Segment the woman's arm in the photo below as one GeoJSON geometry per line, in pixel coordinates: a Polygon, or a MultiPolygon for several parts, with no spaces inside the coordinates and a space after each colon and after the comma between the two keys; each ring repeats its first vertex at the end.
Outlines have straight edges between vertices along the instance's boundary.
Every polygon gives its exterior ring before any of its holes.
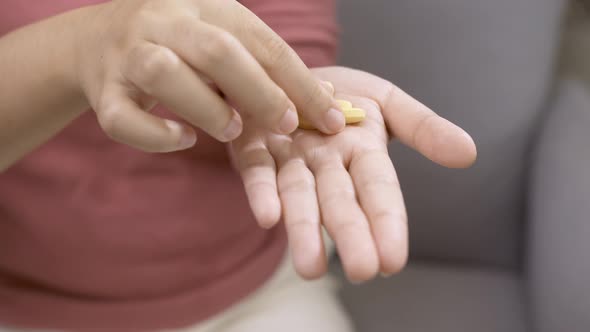
{"type": "Polygon", "coordinates": [[[79,26],[78,21],[83,19],[84,11],[80,10],[51,18],[15,31],[0,38],[0,170],[4,169],[33,149],[50,138],[86,109],[88,108],[86,101],[76,82],[72,56],[74,52],[73,35],[77,32],[72,26],[79,26]]]}

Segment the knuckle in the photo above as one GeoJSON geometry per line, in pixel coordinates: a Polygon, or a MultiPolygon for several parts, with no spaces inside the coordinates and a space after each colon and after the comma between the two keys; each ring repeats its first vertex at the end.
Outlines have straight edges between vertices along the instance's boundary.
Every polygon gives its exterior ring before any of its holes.
{"type": "MultiPolygon", "coordinates": [[[[321,172],[327,174],[341,174],[345,172],[348,173],[343,163],[343,160],[340,151],[329,147],[325,147],[321,148],[316,147],[311,155],[306,155],[311,161],[310,163],[317,172],[321,172]]],[[[313,149],[305,149],[301,152],[309,152],[313,149]]]]}
{"type": "MultiPolygon", "coordinates": [[[[324,170],[331,166],[328,165],[336,165],[340,161],[337,156],[334,155],[332,150],[326,146],[322,146],[324,142],[321,144],[317,144],[316,141],[310,140],[307,142],[303,142],[302,146],[298,150],[299,153],[304,156],[305,159],[314,170],[324,170]]],[[[302,137],[301,140],[305,140],[305,137],[302,137]]]]}
{"type": "Polygon", "coordinates": [[[265,118],[269,122],[273,123],[279,121],[282,116],[287,109],[291,107],[291,103],[289,98],[285,92],[279,87],[273,87],[269,88],[260,90],[260,99],[265,105],[265,107],[260,108],[260,111],[266,113],[265,118]]]}
{"type": "Polygon", "coordinates": [[[161,78],[163,74],[173,72],[179,64],[179,60],[173,52],[168,49],[159,47],[134,51],[136,57],[133,62],[135,67],[133,71],[136,83],[142,87],[147,94],[151,93],[151,90],[161,78]]]}
{"type": "Polygon", "coordinates": [[[289,231],[297,233],[296,229],[303,229],[305,230],[317,225],[319,222],[319,220],[315,220],[311,218],[296,218],[298,219],[293,219],[286,223],[286,226],[289,231]]]}
{"type": "Polygon", "coordinates": [[[399,98],[402,91],[400,88],[393,84],[388,82],[385,86],[384,86],[382,95],[383,95],[382,99],[386,101],[389,101],[396,102],[401,98],[399,98]]]}
{"type": "Polygon", "coordinates": [[[188,15],[181,15],[174,18],[171,24],[171,31],[174,36],[179,39],[187,41],[194,40],[195,30],[195,17],[188,15]]]}
{"type": "Polygon", "coordinates": [[[202,44],[200,48],[201,60],[204,66],[218,65],[224,61],[229,54],[233,53],[238,45],[237,39],[230,33],[226,31],[221,30],[212,32],[210,34],[202,44]]]}
{"type": "Polygon", "coordinates": [[[405,210],[398,210],[392,211],[392,209],[386,208],[381,208],[373,213],[370,217],[374,222],[379,223],[383,223],[400,222],[403,224],[407,224],[408,219],[405,210]]]}
{"type": "Polygon", "coordinates": [[[351,205],[356,203],[356,196],[354,189],[350,188],[335,188],[334,190],[328,193],[321,197],[321,202],[320,200],[321,205],[325,207],[329,207],[333,206],[338,207],[344,205],[351,205]]]}
{"type": "Polygon", "coordinates": [[[270,96],[266,97],[270,100],[275,103],[282,106],[285,105],[285,106],[289,104],[289,98],[283,89],[277,87],[277,88],[272,91],[270,96]]]}
{"type": "Polygon", "coordinates": [[[333,222],[332,230],[335,240],[346,236],[350,234],[358,233],[360,225],[359,221],[352,218],[332,218],[333,222]]]}
{"type": "Polygon", "coordinates": [[[270,180],[258,179],[254,179],[252,180],[244,180],[244,185],[246,189],[246,192],[251,193],[258,193],[264,190],[275,190],[276,192],[276,188],[270,180]]]}
{"type": "Polygon", "coordinates": [[[99,124],[107,136],[113,139],[116,139],[118,135],[116,133],[118,125],[121,120],[121,111],[113,105],[109,105],[97,112],[97,116],[99,124]]]}
{"type": "Polygon", "coordinates": [[[307,177],[302,177],[300,178],[294,179],[290,179],[284,182],[282,187],[284,191],[291,192],[306,192],[314,189],[315,188],[315,184],[312,180],[307,177]]]}
{"type": "Polygon", "coordinates": [[[381,98],[377,98],[377,103],[380,108],[385,109],[398,109],[406,106],[404,103],[404,98],[405,92],[400,88],[394,84],[387,81],[383,81],[383,87],[375,92],[381,98]]]}
{"type": "Polygon", "coordinates": [[[425,112],[423,116],[419,119],[415,125],[411,141],[413,146],[415,147],[419,147],[421,143],[420,139],[425,136],[423,134],[428,131],[428,126],[431,122],[433,120],[436,118],[436,115],[432,113],[425,112]]]}
{"type": "Polygon", "coordinates": [[[140,5],[140,11],[143,12],[149,12],[147,13],[153,12],[157,12],[161,10],[162,1],[154,0],[150,1],[143,1],[140,5]]]}
{"type": "Polygon", "coordinates": [[[273,33],[270,36],[263,40],[265,55],[261,62],[262,62],[263,67],[275,69],[280,69],[284,67],[292,53],[290,48],[280,37],[273,33]]]}
{"type": "Polygon", "coordinates": [[[283,176],[279,179],[280,181],[280,188],[282,192],[306,192],[315,190],[315,181],[313,177],[314,176],[308,171],[297,176],[283,176]]]}
{"type": "Polygon", "coordinates": [[[376,174],[366,179],[360,183],[360,186],[365,188],[369,190],[375,189],[383,187],[398,187],[400,186],[399,182],[396,177],[390,174],[385,174],[376,174]]]}
{"type": "MultiPolygon", "coordinates": [[[[302,99],[301,103],[301,107],[305,110],[312,110],[318,107],[317,103],[321,100],[325,92],[319,84],[315,84],[312,88],[308,89],[302,99]]],[[[328,105],[324,105],[326,106],[322,108],[327,110],[328,105]]]]}
{"type": "Polygon", "coordinates": [[[134,25],[139,26],[146,24],[152,23],[156,20],[157,14],[157,10],[154,6],[153,2],[149,1],[142,4],[137,10],[131,21],[134,25]]]}
{"type": "Polygon", "coordinates": [[[145,28],[150,26],[159,25],[163,23],[163,19],[162,10],[160,1],[143,1],[138,7],[134,6],[134,11],[130,18],[128,22],[130,27],[135,34],[141,35],[145,32],[145,28]]]}
{"type": "Polygon", "coordinates": [[[244,158],[240,166],[247,169],[271,168],[272,170],[276,170],[274,160],[271,155],[270,155],[265,151],[260,150],[251,152],[250,158],[244,158]]]}

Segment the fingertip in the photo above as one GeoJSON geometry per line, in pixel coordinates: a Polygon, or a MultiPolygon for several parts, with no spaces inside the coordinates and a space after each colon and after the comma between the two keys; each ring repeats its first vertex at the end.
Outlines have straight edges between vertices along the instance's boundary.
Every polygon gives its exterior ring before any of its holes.
{"type": "Polygon", "coordinates": [[[405,212],[400,216],[392,215],[386,216],[380,221],[375,221],[374,233],[376,238],[377,249],[379,253],[380,267],[380,275],[387,277],[399,273],[405,268],[408,260],[409,248],[407,218],[405,212]]]}
{"type": "Polygon", "coordinates": [[[462,169],[468,168],[472,166],[476,161],[477,157],[477,148],[475,143],[471,136],[466,132],[457,126],[457,132],[456,137],[451,141],[456,141],[452,145],[456,148],[449,152],[449,159],[444,165],[449,168],[462,169]]]}
{"type": "Polygon", "coordinates": [[[197,136],[194,130],[190,129],[185,129],[182,134],[179,145],[179,149],[184,150],[182,149],[187,149],[192,147],[196,144],[197,138],[197,136]]]}
{"type": "Polygon", "coordinates": [[[279,133],[287,135],[292,133],[292,132],[296,130],[299,124],[298,115],[296,111],[292,108],[289,108],[282,117],[279,124],[279,133]]]}
{"type": "Polygon", "coordinates": [[[380,272],[381,276],[385,277],[389,277],[399,273],[406,267],[408,260],[407,250],[404,250],[397,253],[392,253],[388,259],[384,259],[381,263],[380,272]]]}
{"type": "Polygon", "coordinates": [[[196,132],[191,128],[183,125],[175,121],[169,120],[164,120],[166,125],[169,129],[172,136],[178,137],[177,142],[177,146],[171,148],[172,151],[177,150],[184,150],[192,147],[196,144],[197,138],[196,132]]]}
{"type": "Polygon", "coordinates": [[[255,213],[255,216],[260,226],[265,229],[270,229],[274,227],[279,222],[280,216],[280,206],[272,204],[267,204],[259,207],[255,213]]]}
{"type": "Polygon", "coordinates": [[[278,219],[275,219],[272,217],[262,214],[256,217],[256,218],[260,227],[264,229],[269,230],[275,227],[278,222],[278,219]]]}
{"type": "Polygon", "coordinates": [[[346,274],[348,280],[353,284],[360,284],[368,281],[374,279],[377,275],[379,271],[378,265],[374,266],[364,266],[363,269],[358,269],[354,271],[347,271],[346,274]]]}
{"type": "Polygon", "coordinates": [[[339,110],[335,108],[331,108],[324,114],[324,123],[327,130],[326,134],[334,134],[342,131],[346,125],[346,121],[343,113],[339,110]]]}
{"type": "MultiPolygon", "coordinates": [[[[347,278],[351,283],[355,284],[359,284],[365,282],[374,278],[379,272],[379,260],[376,254],[361,254],[354,257],[349,257],[343,258],[343,263],[347,278]]],[[[359,251],[360,254],[363,251],[359,251]]]]}
{"type": "Polygon", "coordinates": [[[296,224],[287,224],[287,229],[289,248],[294,268],[301,277],[308,280],[316,279],[324,275],[327,271],[327,260],[322,235],[316,224],[304,222],[296,224]]]}
{"type": "Polygon", "coordinates": [[[321,277],[327,273],[327,259],[311,255],[301,254],[293,254],[293,263],[296,271],[303,279],[308,280],[312,280],[317,279],[321,277]]]}
{"type": "MultiPolygon", "coordinates": [[[[258,223],[260,227],[266,229],[270,229],[274,227],[279,221],[281,216],[281,207],[280,202],[278,198],[275,193],[270,192],[270,190],[264,190],[267,192],[259,192],[251,198],[251,205],[254,216],[258,223]]],[[[259,190],[263,190],[261,187],[259,190]]]]}
{"type": "Polygon", "coordinates": [[[222,142],[229,142],[234,140],[240,136],[242,132],[243,128],[243,123],[241,117],[234,109],[233,113],[234,113],[231,119],[224,130],[222,136],[222,142]]]}
{"type": "Polygon", "coordinates": [[[417,138],[417,143],[424,155],[433,161],[448,168],[468,168],[475,162],[477,155],[476,145],[470,135],[466,133],[463,129],[443,118],[437,117],[432,117],[429,130],[425,130],[423,136],[417,138]]]}
{"type": "Polygon", "coordinates": [[[468,133],[464,131],[463,134],[465,138],[466,152],[466,157],[465,168],[472,166],[476,161],[477,159],[477,147],[474,140],[473,139],[468,133]]]}

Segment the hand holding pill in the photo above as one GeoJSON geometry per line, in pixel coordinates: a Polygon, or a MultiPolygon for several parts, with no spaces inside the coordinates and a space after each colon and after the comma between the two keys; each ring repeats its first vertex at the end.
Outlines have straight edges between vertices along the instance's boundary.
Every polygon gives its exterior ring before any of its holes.
{"type": "MultiPolygon", "coordinates": [[[[407,218],[402,194],[394,166],[388,152],[388,141],[395,138],[437,163],[449,167],[467,167],[474,162],[476,154],[474,143],[465,131],[441,117],[388,81],[362,71],[339,67],[312,69],[318,80],[333,82],[333,88],[328,89],[337,101],[338,107],[347,118],[348,128],[335,135],[319,135],[317,130],[298,130],[290,135],[278,135],[246,127],[244,134],[233,142],[230,150],[243,180],[253,213],[261,226],[268,228],[281,221],[285,224],[294,265],[300,275],[307,278],[317,278],[328,271],[321,229],[325,228],[335,243],[345,272],[349,279],[357,282],[371,279],[378,273],[390,275],[399,271],[405,264],[408,252],[407,218]]],[[[314,128],[300,115],[300,129],[314,128]]]]}
{"type": "Polygon", "coordinates": [[[71,74],[76,78],[81,96],[96,113],[98,123],[106,135],[118,142],[149,152],[168,152],[191,148],[197,140],[195,127],[221,142],[232,141],[241,134],[245,122],[281,134],[289,134],[297,129],[298,112],[302,114],[321,132],[333,135],[345,127],[344,115],[333,107],[333,96],[321,87],[322,82],[317,79],[295,51],[275,32],[256,15],[237,1],[173,1],[143,0],[135,1],[113,0],[86,9],[93,18],[75,38],[76,50],[72,56],[77,72],[71,74]],[[151,111],[155,105],[163,106],[175,115],[175,119],[164,118],[151,111]]]}

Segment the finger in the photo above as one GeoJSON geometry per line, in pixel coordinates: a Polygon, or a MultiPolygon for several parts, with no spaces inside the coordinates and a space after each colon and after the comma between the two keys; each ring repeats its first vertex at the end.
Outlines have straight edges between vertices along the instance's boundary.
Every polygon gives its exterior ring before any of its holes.
{"type": "Polygon", "coordinates": [[[297,128],[298,122],[296,108],[285,93],[268,75],[255,59],[233,35],[215,26],[202,22],[198,18],[185,15],[170,23],[168,28],[163,29],[155,26],[154,30],[150,32],[150,37],[155,43],[168,46],[194,68],[212,80],[234,104],[237,109],[251,121],[256,122],[279,133],[289,134],[297,128]]]}
{"type": "Polygon", "coordinates": [[[427,107],[397,87],[391,85],[382,100],[383,115],[388,126],[396,137],[405,144],[416,150],[431,160],[442,165],[453,168],[463,168],[468,167],[474,163],[477,154],[475,145],[472,139],[464,130],[447,120],[439,116],[427,107]]]}
{"type": "Polygon", "coordinates": [[[239,170],[251,208],[260,226],[266,228],[271,228],[279,221],[281,213],[281,206],[277,190],[276,173],[276,166],[273,158],[262,141],[258,140],[242,144],[236,141],[232,142],[236,156],[237,169],[239,170]]]}
{"type": "Polygon", "coordinates": [[[379,268],[379,260],[368,221],[357,201],[353,183],[341,160],[334,158],[326,158],[318,166],[313,168],[314,173],[316,177],[317,189],[321,214],[324,225],[335,242],[346,273],[350,280],[356,282],[368,280],[374,277],[379,268]]]}
{"type": "Polygon", "coordinates": [[[100,126],[107,135],[114,140],[147,152],[168,152],[186,149],[193,146],[197,139],[195,131],[191,128],[174,121],[157,117],[143,110],[126,94],[123,87],[112,87],[106,88],[99,106],[95,109],[100,126]]]}
{"type": "Polygon", "coordinates": [[[315,73],[320,77],[330,78],[335,81],[333,73],[336,69],[338,73],[338,92],[370,98],[378,104],[384,118],[390,134],[435,162],[444,166],[456,168],[467,167],[474,163],[477,155],[476,147],[472,139],[464,130],[445,119],[439,116],[427,107],[388,81],[362,71],[342,67],[316,70],[315,73]]]}
{"type": "Polygon", "coordinates": [[[278,185],[280,198],[283,209],[283,216],[287,231],[289,244],[295,268],[300,275],[305,278],[318,278],[326,272],[327,262],[321,231],[320,217],[316,193],[314,176],[301,160],[292,160],[281,166],[278,175],[278,185]]]}
{"type": "Polygon", "coordinates": [[[129,54],[123,67],[123,75],[145,93],[152,96],[187,121],[202,129],[213,137],[223,142],[230,141],[239,136],[242,130],[242,121],[240,117],[221,97],[216,94],[195,74],[193,70],[168,48],[149,43],[143,43],[132,50],[129,54]]]}
{"type": "Polygon", "coordinates": [[[379,257],[381,274],[389,275],[399,272],[406,264],[408,253],[408,239],[407,216],[400,186],[395,170],[386,150],[375,150],[365,152],[353,157],[349,169],[362,207],[369,220],[373,236],[375,240],[379,257]]]}
{"type": "Polygon", "coordinates": [[[275,83],[282,88],[296,107],[299,114],[310,122],[314,127],[327,134],[336,133],[344,129],[345,119],[331,95],[314,76],[294,50],[277,34],[253,13],[237,2],[227,1],[216,1],[214,6],[201,12],[201,17],[207,22],[213,21],[222,28],[236,37],[254,57],[275,83]],[[219,11],[227,13],[221,21],[215,13],[219,11]]]}

